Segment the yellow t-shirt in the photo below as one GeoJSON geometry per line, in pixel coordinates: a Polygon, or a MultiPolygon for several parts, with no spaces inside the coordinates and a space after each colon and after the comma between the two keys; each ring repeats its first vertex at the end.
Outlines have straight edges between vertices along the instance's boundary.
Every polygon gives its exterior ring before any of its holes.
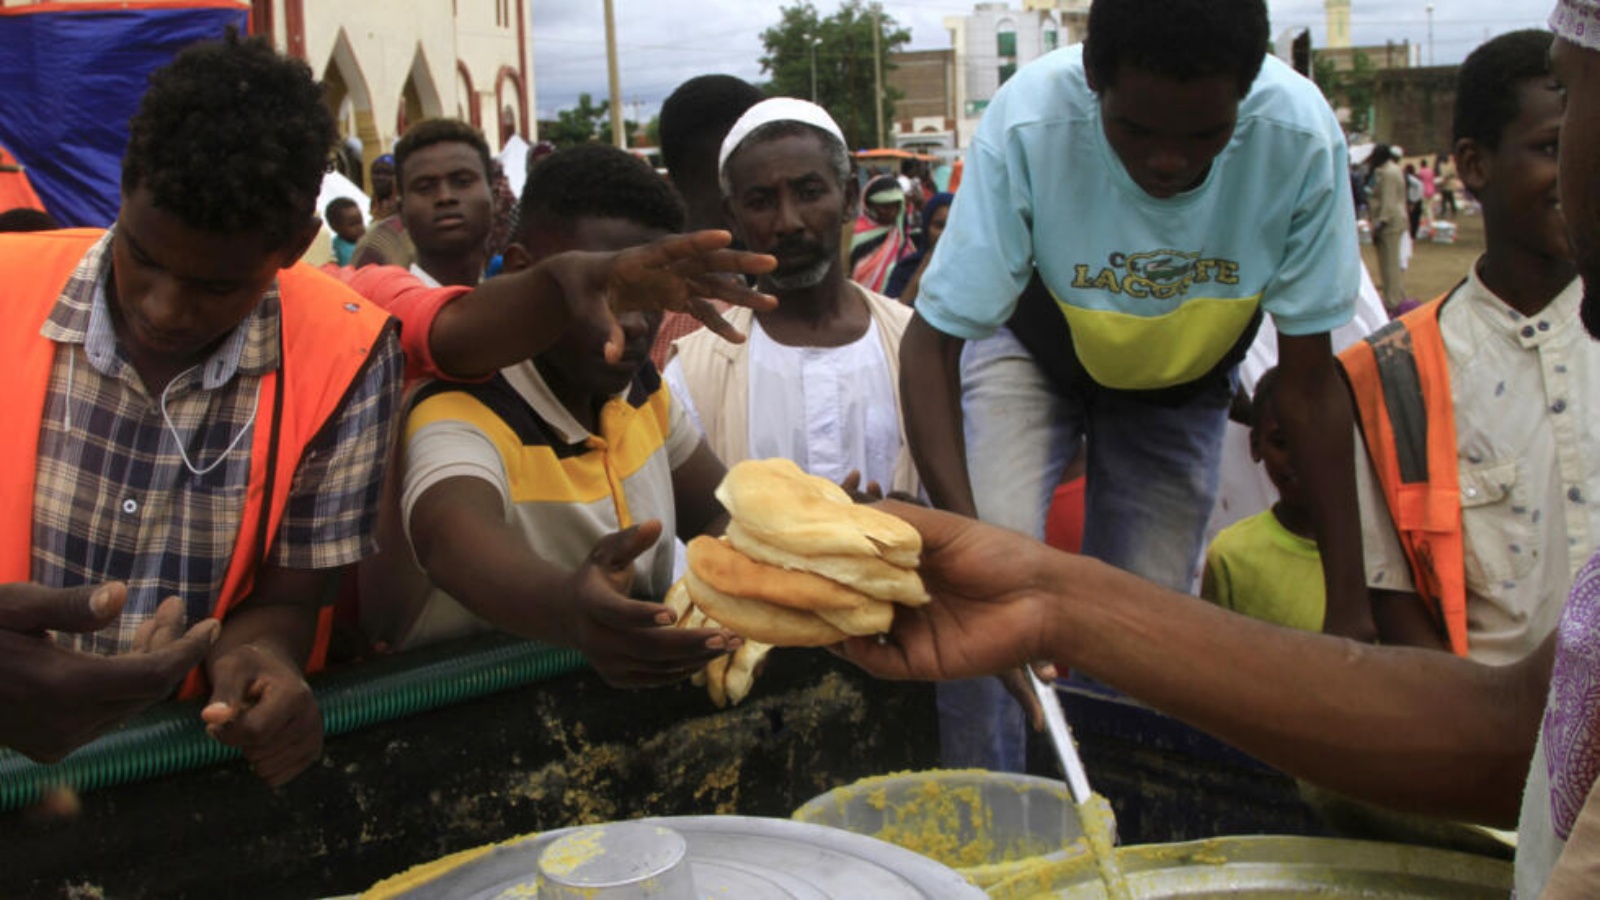
{"type": "Polygon", "coordinates": [[[1260,620],[1313,632],[1322,631],[1325,609],[1324,575],[1317,543],[1286,530],[1270,509],[1232,525],[1220,532],[1209,547],[1202,586],[1202,597],[1219,605],[1260,620]]]}

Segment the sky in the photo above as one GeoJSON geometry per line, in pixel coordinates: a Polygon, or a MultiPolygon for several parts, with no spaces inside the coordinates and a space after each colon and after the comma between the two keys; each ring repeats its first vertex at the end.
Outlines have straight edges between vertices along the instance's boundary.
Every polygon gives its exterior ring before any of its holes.
{"type": "MultiPolygon", "coordinates": [[[[630,119],[649,120],[676,85],[699,74],[723,72],[758,82],[767,79],[758,62],[762,52],[760,33],[779,21],[783,0],[613,0],[616,20],[620,79],[625,112],[630,119]]],[[[1432,5],[1432,61],[1439,65],[1454,64],[1490,36],[1518,28],[1543,26],[1555,0],[1402,0],[1352,0],[1352,37],[1356,46],[1408,40],[1419,47],[1422,65],[1430,63],[1428,6],[1432,5]]],[[[579,93],[590,92],[598,101],[608,94],[603,4],[597,0],[530,0],[537,112],[539,119],[553,119],[558,110],[575,106],[579,93]]],[[[906,50],[947,49],[951,42],[942,20],[971,12],[974,0],[881,0],[884,11],[913,33],[906,50]]],[[[1315,47],[1324,44],[1323,0],[1269,0],[1273,35],[1295,26],[1310,27],[1315,47]]],[[[827,16],[839,7],[837,0],[812,0],[821,15],[827,16]]]]}

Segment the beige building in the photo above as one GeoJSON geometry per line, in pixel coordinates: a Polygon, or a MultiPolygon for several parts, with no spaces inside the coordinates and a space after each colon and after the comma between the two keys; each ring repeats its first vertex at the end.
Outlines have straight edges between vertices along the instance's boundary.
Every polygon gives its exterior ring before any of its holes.
{"type": "Polygon", "coordinates": [[[1395,42],[1391,41],[1386,44],[1356,47],[1347,45],[1342,47],[1316,48],[1313,52],[1315,59],[1331,61],[1336,71],[1347,72],[1354,69],[1356,55],[1363,55],[1374,70],[1411,68],[1417,64],[1418,49],[1407,41],[1395,42]]]}
{"type": "Polygon", "coordinates": [[[1350,0],[1325,0],[1325,10],[1327,34],[1325,43],[1328,48],[1349,48],[1352,44],[1350,31],[1351,17],[1350,0]]]}
{"type": "MultiPolygon", "coordinates": [[[[498,151],[513,134],[535,140],[532,45],[526,0],[239,0],[239,7],[250,9],[252,34],[268,35],[277,48],[306,61],[328,87],[328,100],[344,134],[361,140],[365,164],[389,149],[407,122],[438,116],[458,117],[481,129],[493,150],[498,151]]],[[[24,6],[40,0],[0,0],[0,6],[24,6]]],[[[126,0],[126,6],[140,6],[142,0],[126,0]]]]}
{"type": "Polygon", "coordinates": [[[1380,69],[1377,73],[1373,113],[1373,134],[1376,139],[1403,148],[1407,158],[1451,153],[1453,147],[1452,132],[1459,66],[1447,66],[1380,69]]]}
{"type": "Polygon", "coordinates": [[[252,0],[252,32],[270,36],[275,46],[307,61],[328,86],[328,100],[345,134],[360,139],[365,163],[388,150],[409,121],[442,116],[460,118],[481,129],[493,150],[498,151],[512,135],[535,139],[532,48],[526,3],[519,0],[252,0]]]}
{"type": "Polygon", "coordinates": [[[1089,0],[1021,0],[1017,8],[1008,2],[979,2],[970,15],[945,17],[943,25],[950,32],[954,58],[952,83],[954,115],[953,143],[958,147],[965,147],[995,91],[1021,67],[1052,50],[1082,41],[1086,33],[1089,0]]]}
{"type": "Polygon", "coordinates": [[[892,137],[895,147],[929,153],[942,149],[954,150],[954,129],[956,120],[954,50],[945,49],[894,53],[889,57],[893,65],[885,76],[889,86],[899,91],[892,128],[892,137]]]}

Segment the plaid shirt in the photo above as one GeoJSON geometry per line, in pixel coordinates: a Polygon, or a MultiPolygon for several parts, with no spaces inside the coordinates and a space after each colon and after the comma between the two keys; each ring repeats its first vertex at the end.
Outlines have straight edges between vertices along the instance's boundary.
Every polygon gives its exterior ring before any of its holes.
{"type": "MultiPolygon", "coordinates": [[[[181,595],[191,624],[209,615],[219,594],[243,515],[255,426],[260,378],[280,367],[280,299],[274,283],[255,309],[207,360],[175,377],[161,396],[152,397],[118,347],[107,305],[105,286],[111,274],[110,231],[82,259],[40,333],[57,344],[39,439],[32,542],[32,581],[56,587],[125,580],[130,596],[119,622],[94,635],[59,635],[62,644],[107,655],[129,650],[136,629],[167,595],[181,595]]],[[[388,328],[339,413],[308,447],[297,469],[282,523],[265,563],[293,569],[328,569],[352,563],[373,550],[373,529],[384,461],[395,425],[402,361],[396,330],[388,328]]]]}

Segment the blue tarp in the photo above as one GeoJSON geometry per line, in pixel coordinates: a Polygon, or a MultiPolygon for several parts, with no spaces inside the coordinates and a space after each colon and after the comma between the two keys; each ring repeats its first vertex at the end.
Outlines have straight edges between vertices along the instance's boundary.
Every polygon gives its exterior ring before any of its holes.
{"type": "Polygon", "coordinates": [[[14,7],[0,15],[0,140],[18,159],[48,211],[65,226],[104,226],[114,221],[119,207],[120,164],[127,142],[128,124],[148,83],[148,76],[193,42],[221,37],[228,25],[247,31],[248,7],[199,3],[188,5],[72,4],[14,7]]]}

